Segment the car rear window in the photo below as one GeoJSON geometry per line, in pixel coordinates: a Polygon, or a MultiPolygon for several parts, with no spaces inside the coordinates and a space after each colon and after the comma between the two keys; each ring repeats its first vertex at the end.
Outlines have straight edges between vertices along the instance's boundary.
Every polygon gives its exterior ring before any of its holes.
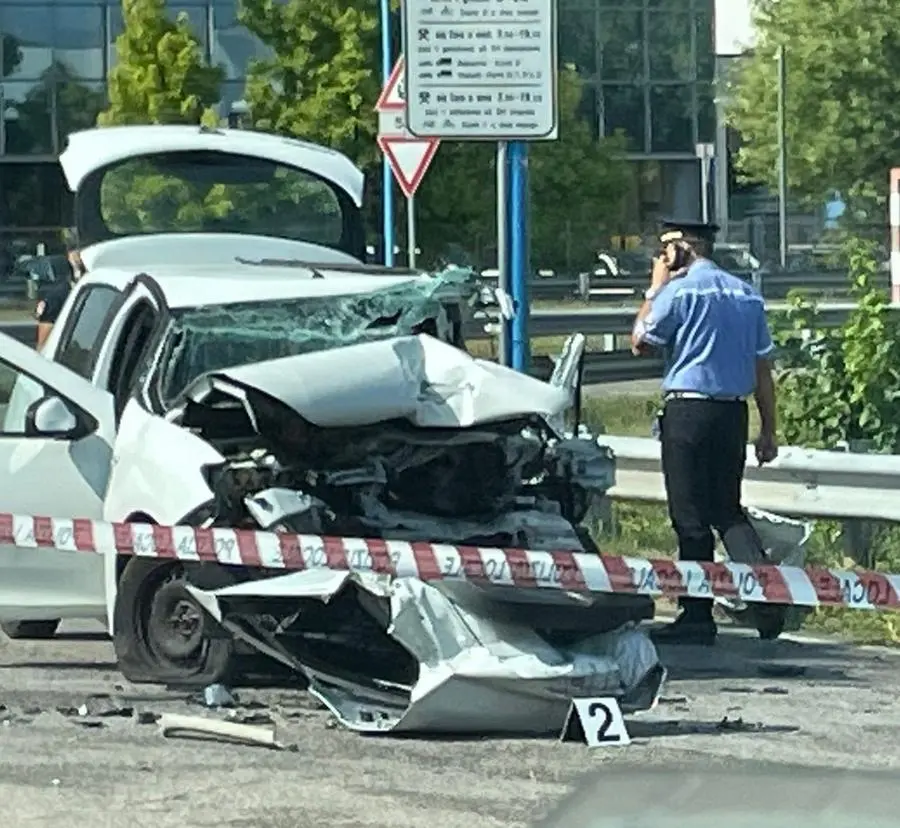
{"type": "Polygon", "coordinates": [[[177,152],[127,160],[109,168],[103,175],[99,188],[99,213],[108,233],[113,236],[191,232],[250,234],[277,237],[340,249],[347,231],[347,208],[332,185],[312,172],[262,159],[209,152],[177,152]]]}

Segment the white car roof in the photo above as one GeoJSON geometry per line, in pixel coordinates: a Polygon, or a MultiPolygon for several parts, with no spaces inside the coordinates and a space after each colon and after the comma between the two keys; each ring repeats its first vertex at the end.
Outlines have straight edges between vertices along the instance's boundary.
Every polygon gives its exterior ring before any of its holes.
{"type": "Polygon", "coordinates": [[[74,193],[86,177],[97,170],[119,161],[150,154],[183,151],[213,151],[262,159],[314,172],[346,192],[358,208],[363,204],[364,174],[350,159],[338,152],[319,145],[285,137],[248,130],[212,129],[181,125],[107,126],[69,134],[67,147],[60,157],[60,162],[69,187],[74,193]]]}
{"type": "MultiPolygon", "coordinates": [[[[235,303],[360,294],[422,279],[430,279],[424,274],[401,274],[381,275],[346,272],[324,268],[311,269],[291,266],[261,266],[236,263],[224,271],[222,265],[180,267],[152,266],[145,272],[159,285],[168,306],[173,309],[235,303]],[[314,278],[313,273],[322,274],[323,278],[314,278]]],[[[107,285],[124,291],[137,277],[134,271],[111,268],[104,268],[83,276],[79,283],[107,285]]]]}

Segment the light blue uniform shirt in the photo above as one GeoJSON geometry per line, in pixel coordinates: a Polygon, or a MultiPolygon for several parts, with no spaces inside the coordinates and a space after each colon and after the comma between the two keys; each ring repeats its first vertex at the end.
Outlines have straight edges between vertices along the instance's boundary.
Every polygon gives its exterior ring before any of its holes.
{"type": "Polygon", "coordinates": [[[683,277],[673,278],[653,299],[650,312],[636,327],[639,340],[667,350],[666,369],[662,386],[664,391],[686,391],[717,397],[746,397],[756,389],[755,363],[757,359],[770,356],[774,350],[761,295],[747,282],[722,270],[711,261],[703,259],[694,263],[683,277]]]}

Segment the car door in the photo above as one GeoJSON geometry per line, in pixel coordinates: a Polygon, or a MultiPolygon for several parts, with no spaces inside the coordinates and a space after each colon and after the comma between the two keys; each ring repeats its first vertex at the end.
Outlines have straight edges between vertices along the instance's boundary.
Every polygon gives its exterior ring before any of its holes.
{"type": "Polygon", "coordinates": [[[115,435],[113,396],[66,368],[7,336],[0,333],[0,408],[3,412],[0,436],[0,622],[65,618],[105,617],[106,609],[103,555],[70,550],[90,539],[90,533],[74,533],[72,518],[100,519],[110,471],[115,435]],[[13,393],[28,404],[8,406],[13,393]]]}

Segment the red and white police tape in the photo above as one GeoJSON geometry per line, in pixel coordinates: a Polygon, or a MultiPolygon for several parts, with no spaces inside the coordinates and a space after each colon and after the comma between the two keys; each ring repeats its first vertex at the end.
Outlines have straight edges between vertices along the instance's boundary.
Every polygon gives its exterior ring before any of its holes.
{"type": "Polygon", "coordinates": [[[165,526],[0,514],[0,544],[29,549],[53,548],[64,551],[122,555],[288,571],[319,569],[366,571],[430,581],[457,580],[527,588],[542,588],[655,596],[728,597],[746,602],[804,606],[834,606],[861,609],[900,609],[900,575],[871,572],[730,563],[694,563],[557,551],[505,549],[416,542],[288,534],[223,528],[203,529],[186,526],[165,526]]]}

